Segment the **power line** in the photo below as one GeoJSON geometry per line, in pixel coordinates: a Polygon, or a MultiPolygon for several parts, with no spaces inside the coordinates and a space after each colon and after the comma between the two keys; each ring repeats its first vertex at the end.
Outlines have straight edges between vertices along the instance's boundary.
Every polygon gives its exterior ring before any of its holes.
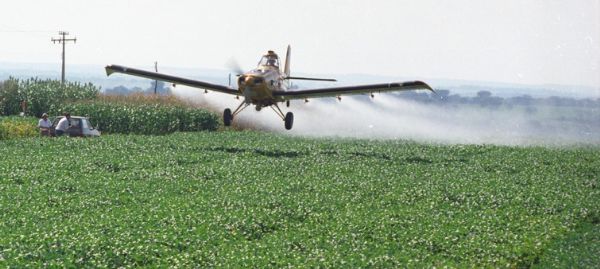
{"type": "Polygon", "coordinates": [[[64,85],[65,79],[65,46],[66,42],[71,41],[75,42],[76,44],[76,38],[71,39],[67,39],[66,36],[70,34],[69,33],[65,31],[60,31],[59,34],[62,37],[58,38],[52,38],[51,41],[56,44],[57,41],[60,45],[62,42],[62,64],[61,83],[63,83],[64,85]]]}
{"type": "Polygon", "coordinates": [[[1,29],[0,27],[0,33],[50,33],[55,31],[43,30],[9,30],[1,29]]]}
{"type": "Polygon", "coordinates": [[[53,30],[44,29],[36,28],[28,28],[30,29],[24,28],[15,27],[4,25],[0,25],[0,33],[49,33],[56,32],[53,30]]]}

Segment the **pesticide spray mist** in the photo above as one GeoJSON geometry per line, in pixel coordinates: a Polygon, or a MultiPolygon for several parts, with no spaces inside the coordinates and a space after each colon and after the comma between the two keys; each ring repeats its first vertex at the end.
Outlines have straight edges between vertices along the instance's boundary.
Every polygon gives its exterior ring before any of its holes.
{"type": "MultiPolygon", "coordinates": [[[[292,130],[285,130],[283,121],[269,108],[265,108],[261,111],[255,111],[254,106],[249,106],[233,120],[243,126],[290,135],[322,137],[343,137],[377,139],[405,139],[430,143],[457,144],[486,144],[527,146],[534,145],[546,145],[559,146],[583,144],[600,145],[600,136],[590,132],[583,132],[577,124],[558,123],[554,126],[540,121],[525,110],[511,109],[492,109],[479,107],[475,105],[461,106],[441,106],[402,99],[388,94],[378,94],[375,98],[353,97],[343,97],[339,102],[335,98],[311,99],[307,104],[302,100],[292,101],[289,109],[283,104],[279,104],[284,113],[291,110],[294,114],[294,125],[292,130]]],[[[229,95],[212,92],[205,94],[202,90],[179,86],[172,91],[179,97],[220,113],[226,108],[234,109],[242,102],[229,95]]]]}

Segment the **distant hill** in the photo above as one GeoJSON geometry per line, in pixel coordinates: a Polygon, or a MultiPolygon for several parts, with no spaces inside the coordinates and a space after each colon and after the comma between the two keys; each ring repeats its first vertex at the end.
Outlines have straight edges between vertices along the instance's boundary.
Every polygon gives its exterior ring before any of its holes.
{"type": "MultiPolygon", "coordinates": [[[[505,98],[526,95],[538,98],[544,98],[552,96],[578,98],[600,98],[600,87],[596,88],[584,86],[568,85],[531,85],[478,81],[405,77],[396,77],[362,74],[317,74],[295,73],[302,76],[307,75],[312,76],[333,77],[337,79],[337,83],[304,81],[293,83],[300,88],[320,87],[383,82],[414,80],[423,80],[436,89],[443,89],[448,90],[453,94],[458,94],[462,96],[476,96],[479,91],[490,91],[493,95],[505,98]]],[[[149,87],[151,80],[117,74],[110,77],[105,76],[104,65],[67,65],[67,79],[72,81],[89,82],[99,86],[104,90],[120,87],[145,89],[149,87]]],[[[60,64],[36,63],[0,63],[0,80],[4,80],[11,76],[21,78],[39,77],[44,78],[60,78],[60,64]]],[[[220,69],[159,67],[160,72],[227,85],[229,81],[229,71],[220,69]]],[[[152,70],[154,66],[131,66],[148,70],[152,70]]]]}

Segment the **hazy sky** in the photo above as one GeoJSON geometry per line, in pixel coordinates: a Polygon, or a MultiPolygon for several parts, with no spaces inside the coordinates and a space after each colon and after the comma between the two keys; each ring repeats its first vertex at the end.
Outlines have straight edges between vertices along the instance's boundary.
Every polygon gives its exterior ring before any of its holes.
{"type": "Polygon", "coordinates": [[[369,1],[314,0],[294,1],[222,1],[85,0],[9,0],[3,1],[0,19],[0,62],[60,62],[60,46],[49,41],[62,29],[78,39],[76,44],[67,44],[67,63],[104,65],[117,64],[152,67],[154,60],[162,66],[223,68],[232,56],[246,69],[253,68],[261,54],[271,48],[283,56],[286,45],[292,44],[292,72],[328,74],[356,73],[388,75],[402,77],[459,79],[534,84],[570,84],[600,87],[600,0],[500,0],[478,1],[471,0],[369,1]]]}

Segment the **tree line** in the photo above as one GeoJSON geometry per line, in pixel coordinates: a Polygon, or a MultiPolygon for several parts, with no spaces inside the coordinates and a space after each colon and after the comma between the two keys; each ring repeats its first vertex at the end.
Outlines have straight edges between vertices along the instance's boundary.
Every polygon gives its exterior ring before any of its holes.
{"type": "Polygon", "coordinates": [[[418,92],[414,91],[404,92],[398,97],[405,99],[416,101],[423,103],[429,103],[445,105],[471,104],[491,108],[498,108],[502,106],[512,107],[513,106],[528,106],[532,107],[541,106],[574,107],[600,108],[600,98],[594,99],[587,98],[579,99],[570,97],[550,96],[551,97],[536,98],[526,94],[512,97],[505,98],[493,95],[491,91],[480,91],[473,97],[462,96],[458,94],[451,94],[450,90],[440,89],[442,90],[436,90],[436,94],[430,93],[418,92]]]}

